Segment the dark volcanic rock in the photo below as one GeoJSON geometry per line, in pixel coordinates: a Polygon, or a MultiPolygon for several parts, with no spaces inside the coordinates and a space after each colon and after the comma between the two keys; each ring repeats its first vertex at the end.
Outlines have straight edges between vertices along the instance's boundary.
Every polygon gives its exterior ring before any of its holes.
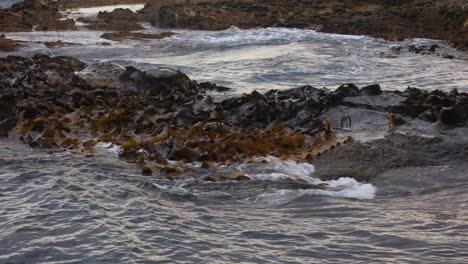
{"type": "Polygon", "coordinates": [[[316,166],[316,175],[323,179],[337,179],[341,177],[352,177],[362,181],[367,181],[386,171],[399,168],[406,168],[422,166],[445,166],[448,164],[458,164],[468,162],[467,157],[467,152],[468,142],[455,140],[449,141],[438,138],[430,138],[396,133],[390,134],[384,138],[369,142],[353,142],[332,150],[328,151],[314,160],[314,166],[316,166]],[[330,167],[328,164],[334,164],[330,167]]]}
{"type": "MultiPolygon", "coordinates": [[[[195,29],[216,30],[224,29],[234,26],[242,28],[268,27],[272,26],[283,27],[312,28],[327,32],[347,34],[366,35],[393,40],[418,37],[448,40],[455,46],[461,48],[467,48],[468,16],[468,11],[465,0],[447,0],[431,1],[425,0],[391,1],[372,0],[360,1],[350,0],[334,1],[277,0],[273,1],[249,0],[233,1],[219,0],[197,1],[172,0],[150,1],[141,12],[141,19],[161,27],[175,27],[195,29]]],[[[427,47],[427,52],[434,52],[437,47],[427,47]]]]}
{"type": "Polygon", "coordinates": [[[362,94],[372,96],[376,96],[382,94],[382,89],[381,91],[380,85],[376,84],[371,85],[361,88],[361,90],[360,90],[362,94]]]}
{"type": "MultiPolygon", "coordinates": [[[[64,0],[57,2],[65,8],[107,5],[126,3],[148,3],[138,14],[129,10],[119,9],[112,12],[102,12],[97,21],[88,21],[93,29],[125,31],[143,29],[137,22],[142,21],[149,22],[158,27],[172,28],[176,27],[181,28],[212,30],[220,30],[235,26],[242,28],[269,27],[273,26],[282,27],[309,28],[329,32],[344,34],[369,35],[390,40],[399,40],[418,37],[447,40],[456,48],[464,49],[468,48],[468,11],[465,0],[425,0],[391,1],[374,0],[358,1],[352,0],[330,1],[278,0],[273,1],[253,0],[241,0],[237,1],[217,0],[198,1],[172,0],[147,1],[139,0],[113,0],[81,1],[64,0]]],[[[74,21],[63,20],[56,1],[27,0],[0,12],[0,26],[4,32],[23,31],[31,31],[34,25],[38,30],[66,30],[75,29],[74,21]]],[[[409,47],[412,51],[420,53],[437,53],[437,46],[431,46],[422,50],[418,47],[409,47]]],[[[451,59],[452,55],[448,54],[444,56],[451,59]]]]}
{"type": "Polygon", "coordinates": [[[169,32],[163,32],[159,34],[151,34],[132,32],[125,31],[121,31],[119,32],[115,32],[105,33],[100,37],[102,38],[115,41],[120,41],[126,39],[140,39],[138,40],[145,39],[161,39],[165,38],[170,37],[176,34],[177,33],[169,32]]]}
{"type": "Polygon", "coordinates": [[[21,48],[22,46],[19,42],[11,39],[7,39],[3,33],[0,37],[0,51],[3,52],[12,52],[17,50],[21,48]]]}
{"type": "Polygon", "coordinates": [[[176,14],[174,9],[170,7],[166,6],[162,6],[159,10],[159,20],[154,22],[153,23],[163,28],[173,28],[177,27],[178,23],[177,22],[177,14],[176,14]]]}
{"type": "Polygon", "coordinates": [[[7,32],[32,31],[33,27],[39,31],[51,31],[72,30],[76,29],[74,21],[69,19],[65,19],[59,11],[58,3],[53,1],[31,0],[26,0],[13,5],[9,8],[4,10],[0,10],[0,32],[7,32]]]}
{"type": "Polygon", "coordinates": [[[50,49],[54,49],[61,48],[65,46],[65,43],[64,43],[60,40],[53,42],[45,42],[45,46],[50,49]]]}
{"type": "Polygon", "coordinates": [[[454,56],[449,54],[445,51],[439,52],[440,46],[436,45],[418,45],[410,44],[412,45],[395,46],[389,49],[395,53],[400,54],[400,53],[405,51],[422,55],[433,55],[445,58],[446,59],[451,59],[455,58],[454,56]]]}
{"type": "Polygon", "coordinates": [[[440,110],[438,117],[438,121],[442,123],[443,124],[455,126],[461,126],[465,125],[468,120],[468,105],[464,104],[456,104],[453,106],[449,107],[445,107],[440,110]]]}
{"type": "Polygon", "coordinates": [[[14,103],[13,105],[12,97],[7,95],[4,95],[0,97],[0,137],[4,137],[8,136],[9,131],[15,127],[16,125],[16,107],[14,103]]]}
{"type": "MultiPolygon", "coordinates": [[[[183,175],[183,169],[168,165],[168,158],[183,162],[208,162],[230,164],[234,162],[247,162],[254,157],[271,155],[275,157],[303,161],[309,161],[342,143],[352,140],[338,141],[331,125],[345,131],[364,130],[377,132],[390,131],[411,127],[413,121],[440,122],[451,126],[442,129],[466,125],[468,109],[468,95],[460,92],[425,91],[409,87],[405,92],[389,91],[378,93],[376,86],[363,94],[355,85],[347,84],[334,91],[306,86],[282,91],[272,90],[264,94],[256,92],[218,102],[206,95],[206,91],[219,90],[215,84],[194,82],[182,72],[171,69],[153,69],[142,71],[132,67],[125,68],[111,62],[87,65],[71,57],[52,57],[45,55],[37,55],[27,58],[11,56],[0,59],[0,136],[12,135],[33,147],[68,149],[91,155],[95,152],[94,146],[99,142],[117,145],[121,148],[120,157],[130,162],[141,164],[152,162],[158,166],[151,168],[151,172],[164,174],[171,180],[183,175]]],[[[237,175],[226,178],[211,178],[218,181],[246,179],[237,175]]]]}
{"type": "Polygon", "coordinates": [[[342,95],[343,97],[354,96],[358,95],[359,93],[359,88],[353,84],[344,84],[337,88],[335,92],[338,94],[342,95]]]}
{"type": "Polygon", "coordinates": [[[110,12],[99,12],[96,20],[91,20],[81,19],[82,22],[89,24],[87,27],[94,30],[101,30],[124,31],[128,31],[141,30],[145,29],[138,23],[138,15],[129,9],[118,8],[110,12]]]}

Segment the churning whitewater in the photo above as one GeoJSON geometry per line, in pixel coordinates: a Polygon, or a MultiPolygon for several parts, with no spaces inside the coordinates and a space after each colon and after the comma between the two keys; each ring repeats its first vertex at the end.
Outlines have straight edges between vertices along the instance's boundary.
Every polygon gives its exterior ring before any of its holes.
{"type": "MultiPolygon", "coordinates": [[[[86,30],[70,32],[50,32],[8,33],[6,37],[39,43],[28,48],[23,49],[15,54],[32,54],[38,52],[45,52],[51,55],[63,55],[72,56],[88,61],[95,61],[109,60],[125,66],[130,65],[145,69],[157,66],[179,69],[200,81],[210,81],[221,85],[237,88],[233,92],[238,94],[255,90],[262,92],[272,89],[284,89],[309,84],[319,87],[335,88],[344,83],[352,83],[361,86],[378,83],[385,89],[396,89],[403,90],[409,86],[432,90],[437,89],[448,90],[456,88],[464,91],[468,76],[467,57],[464,53],[451,49],[439,41],[416,39],[399,42],[389,42],[364,36],[352,36],[322,33],[311,30],[276,28],[254,29],[243,30],[234,27],[227,30],[217,32],[201,31],[173,30],[179,34],[159,40],[131,40],[115,42],[99,38],[104,32],[86,30]],[[407,46],[412,45],[437,45],[441,47],[439,53],[423,55],[403,50],[397,53],[392,47],[407,46]],[[62,40],[76,44],[53,50],[45,50],[42,42],[62,40]],[[444,54],[455,56],[455,60],[443,58],[444,54]],[[111,46],[101,45],[110,42],[111,46]]],[[[159,33],[164,30],[153,28],[149,25],[145,25],[148,29],[142,32],[149,33],[159,33]]]]}

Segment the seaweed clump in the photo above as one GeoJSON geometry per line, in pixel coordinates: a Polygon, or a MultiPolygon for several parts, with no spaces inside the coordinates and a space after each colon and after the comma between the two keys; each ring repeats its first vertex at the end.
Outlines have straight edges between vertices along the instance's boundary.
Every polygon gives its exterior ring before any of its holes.
{"type": "MultiPolygon", "coordinates": [[[[89,65],[70,57],[51,57],[44,55],[36,55],[28,58],[10,56],[0,59],[0,117],[2,124],[2,135],[18,139],[31,146],[55,150],[65,149],[77,153],[92,155],[96,152],[96,145],[119,146],[121,158],[129,162],[139,164],[145,176],[157,172],[161,175],[171,175],[173,179],[181,170],[168,161],[175,161],[179,165],[187,163],[202,162],[202,167],[209,168],[214,164],[223,165],[245,162],[254,157],[270,155],[286,159],[309,160],[326,148],[331,147],[338,142],[330,130],[324,135],[324,124],[311,122],[315,127],[306,129],[288,121],[292,116],[284,116],[280,119],[272,120],[261,118],[252,113],[242,116],[230,115],[234,108],[231,101],[215,102],[209,92],[228,89],[208,83],[198,83],[189,79],[183,72],[170,69],[158,69],[143,71],[130,67],[124,68],[113,63],[89,65]]],[[[252,101],[257,94],[243,96],[253,105],[262,103],[252,101]]],[[[282,111],[283,104],[278,104],[270,111],[282,111]]],[[[235,179],[242,180],[247,179],[236,174],[235,179]]]]}

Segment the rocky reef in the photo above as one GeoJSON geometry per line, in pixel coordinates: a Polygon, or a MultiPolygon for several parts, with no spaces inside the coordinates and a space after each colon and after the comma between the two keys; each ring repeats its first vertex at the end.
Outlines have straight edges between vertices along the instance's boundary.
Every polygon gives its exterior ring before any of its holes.
{"type": "Polygon", "coordinates": [[[27,0],[0,11],[0,23],[1,31],[6,32],[40,30],[71,30],[76,29],[74,20],[65,19],[59,11],[69,8],[97,6],[104,5],[146,3],[145,7],[136,13],[128,9],[118,9],[111,12],[101,12],[96,20],[81,18],[80,21],[87,23],[89,28],[99,30],[130,31],[143,29],[138,22],[149,22],[155,26],[165,28],[181,28],[211,30],[220,30],[235,26],[242,28],[269,27],[285,27],[314,29],[325,32],[345,34],[367,35],[390,40],[401,40],[407,38],[427,38],[445,40],[457,48],[468,49],[468,6],[465,0],[403,0],[399,1],[381,0],[369,0],[361,1],[353,0],[337,1],[277,0],[273,1],[253,0],[240,0],[236,1],[218,0],[193,1],[179,0],[109,0],[91,1],[87,0],[73,1],[63,0],[59,1],[27,0]]]}
{"type": "Polygon", "coordinates": [[[79,18],[80,22],[86,23],[88,28],[94,30],[99,30],[122,31],[135,31],[144,29],[138,22],[138,15],[129,9],[118,8],[110,12],[99,12],[97,18],[98,19],[87,19],[79,18]]]}
{"type": "Polygon", "coordinates": [[[74,30],[76,29],[74,20],[70,19],[65,19],[61,13],[59,4],[55,1],[33,0],[27,0],[17,3],[6,9],[0,9],[0,32],[25,32],[34,30],[41,31],[53,31],[74,30]]]}
{"type": "Polygon", "coordinates": [[[280,0],[270,1],[251,0],[231,1],[222,0],[196,1],[170,0],[172,1],[151,1],[140,11],[142,20],[148,21],[157,26],[171,28],[176,27],[196,29],[213,30],[225,29],[234,26],[242,28],[265,27],[277,26],[299,28],[310,28],[325,32],[345,34],[370,35],[375,37],[393,40],[398,40],[417,37],[447,40],[456,47],[466,49],[468,45],[468,7],[466,1],[448,0],[437,1],[431,0],[405,0],[400,1],[374,0],[358,1],[354,0],[336,1],[308,1],[302,0],[284,1],[280,0]]]}
{"type": "MultiPolygon", "coordinates": [[[[20,57],[10,56],[0,59],[0,136],[13,138],[31,146],[47,149],[52,152],[66,150],[85,155],[94,155],[97,147],[118,148],[120,157],[141,167],[143,174],[178,179],[193,169],[194,162],[199,162],[201,169],[250,162],[262,162],[261,157],[272,156],[284,159],[306,162],[326,157],[339,149],[351,146],[353,151],[361,148],[363,143],[354,143],[352,138],[346,135],[346,131],[361,130],[392,135],[402,127],[412,128],[412,124],[420,122],[450,128],[465,127],[468,121],[468,94],[458,92],[426,91],[411,87],[404,91],[382,91],[379,85],[372,85],[360,88],[352,84],[345,84],[334,90],[305,86],[283,91],[272,90],[264,94],[256,92],[222,100],[216,100],[216,92],[228,89],[211,83],[197,83],[178,70],[161,68],[144,71],[107,62],[88,65],[72,57],[50,57],[46,55],[36,55],[32,57],[20,57]]],[[[218,178],[211,176],[202,179],[209,181],[248,180],[248,176],[235,174],[218,178]]]]}
{"type": "Polygon", "coordinates": [[[10,52],[15,51],[22,47],[22,45],[17,41],[11,39],[5,38],[7,37],[3,34],[1,34],[0,37],[0,51],[3,52],[10,52]]]}
{"type": "MultiPolygon", "coordinates": [[[[157,169],[174,178],[180,171],[176,168],[168,166],[168,159],[184,163],[200,161],[203,167],[210,167],[209,162],[224,163],[228,164],[242,161],[255,156],[271,155],[285,157],[295,157],[304,159],[338,143],[333,133],[325,121],[324,130],[319,129],[313,134],[304,133],[287,126],[279,124],[267,129],[255,129],[248,125],[240,125],[224,117],[231,109],[228,102],[217,103],[206,93],[215,90],[223,90],[227,88],[208,83],[198,83],[191,80],[181,72],[169,69],[156,69],[143,72],[132,67],[125,68],[111,63],[103,63],[87,65],[71,57],[51,57],[44,55],[38,55],[28,58],[9,56],[0,60],[1,100],[1,135],[19,139],[31,146],[49,149],[54,151],[66,149],[92,156],[98,143],[107,143],[114,146],[120,146],[120,158],[143,165],[149,162],[157,167],[146,166],[142,169],[144,174],[148,174],[157,169]]],[[[245,116],[245,124],[249,123],[250,116],[245,116]]]]}

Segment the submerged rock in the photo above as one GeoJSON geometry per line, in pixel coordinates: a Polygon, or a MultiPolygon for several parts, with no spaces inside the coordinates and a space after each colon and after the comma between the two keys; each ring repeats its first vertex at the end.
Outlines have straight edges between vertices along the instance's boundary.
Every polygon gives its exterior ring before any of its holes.
{"type": "Polygon", "coordinates": [[[10,39],[6,38],[4,34],[0,35],[0,52],[11,52],[16,51],[22,47],[22,44],[21,44],[17,41],[10,39]]]}
{"type": "Polygon", "coordinates": [[[65,46],[65,43],[64,43],[60,40],[53,42],[45,42],[45,46],[50,49],[54,49],[61,48],[65,46]]]}
{"type": "Polygon", "coordinates": [[[170,37],[176,34],[177,33],[169,32],[163,32],[159,34],[149,34],[134,32],[125,31],[122,31],[118,32],[105,33],[100,37],[102,38],[115,41],[119,41],[127,39],[134,39],[138,40],[147,39],[161,39],[165,38],[170,37]]]}

